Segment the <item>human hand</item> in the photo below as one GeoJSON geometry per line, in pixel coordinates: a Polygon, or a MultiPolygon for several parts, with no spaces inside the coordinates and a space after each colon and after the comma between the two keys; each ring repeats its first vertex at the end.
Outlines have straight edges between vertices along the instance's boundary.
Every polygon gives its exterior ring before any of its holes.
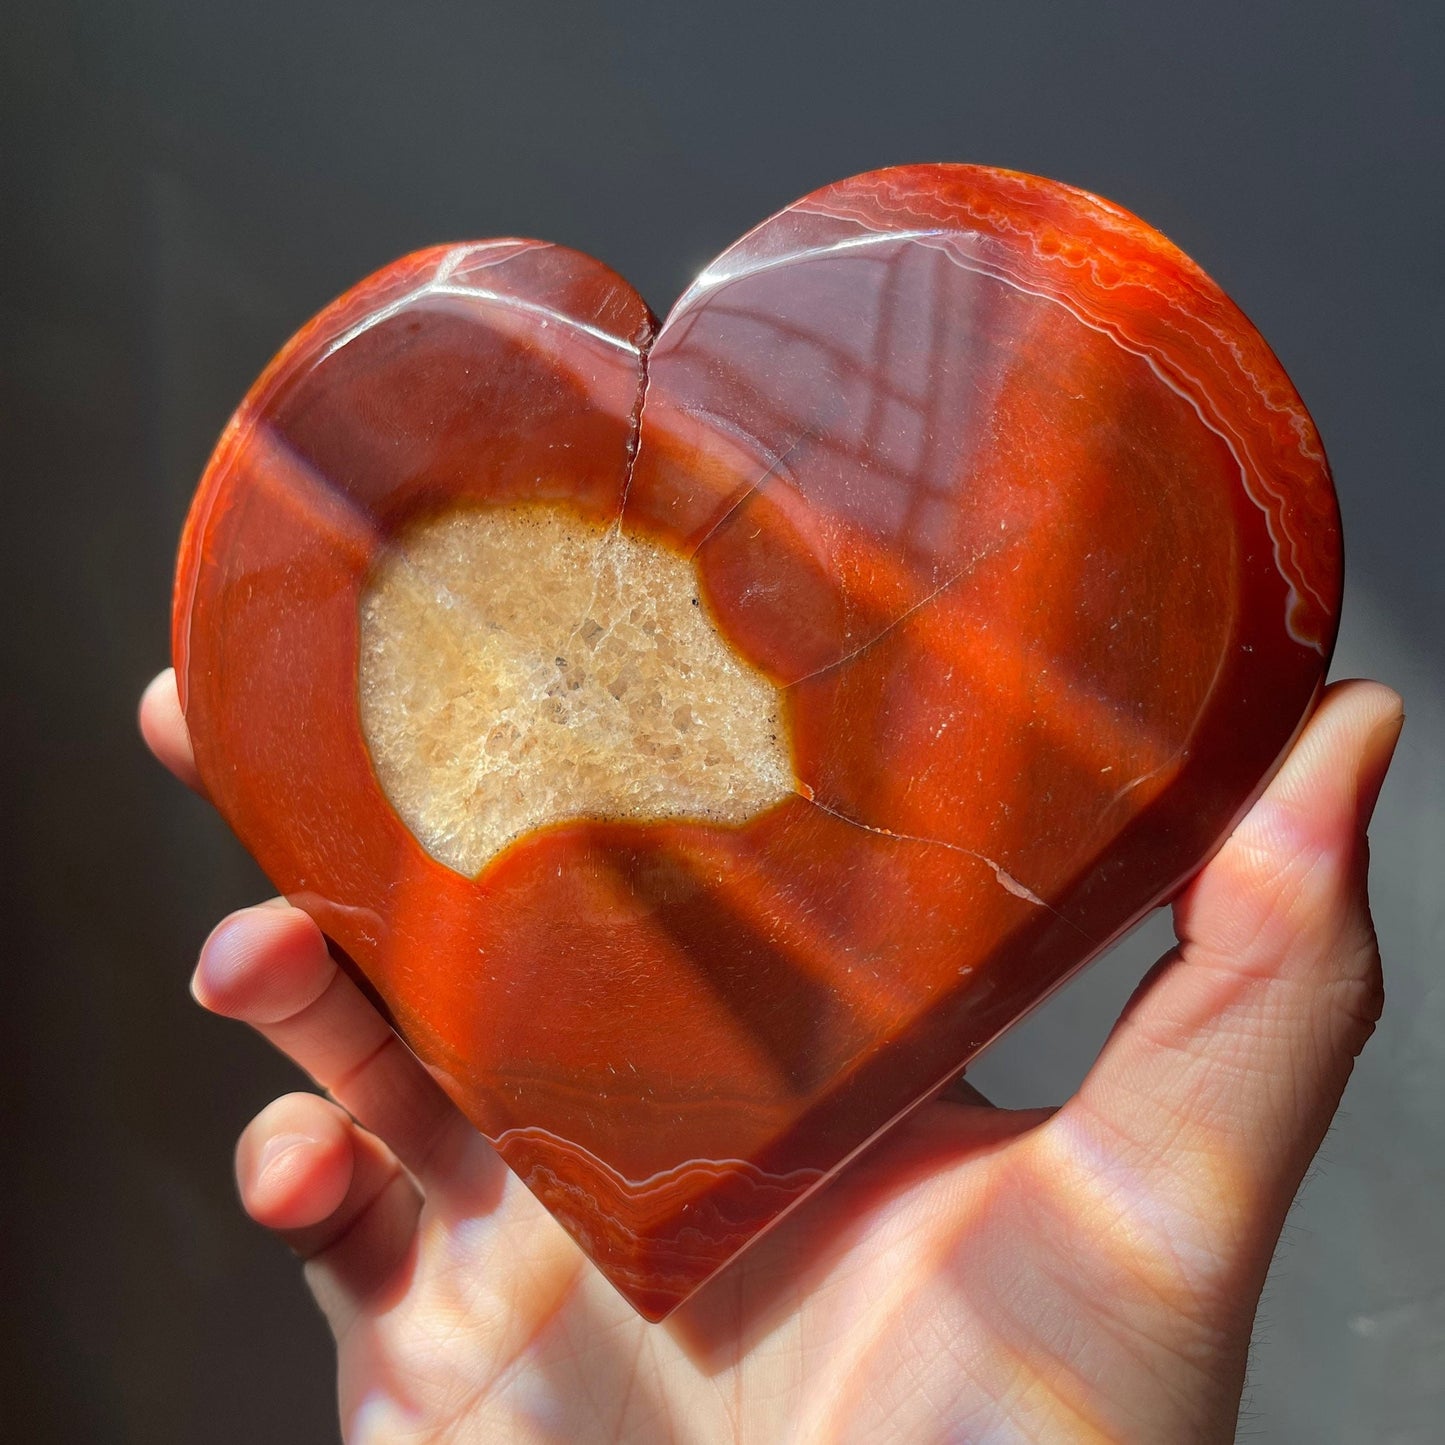
{"type": "MultiPolygon", "coordinates": [[[[205,1008],[250,1023],[329,1092],[278,1098],[256,1117],[237,1145],[237,1176],[245,1209],[295,1248],[338,1342],[341,1421],[347,1441],[966,1440],[1205,1442],[1233,1440],[1253,1316],[1282,1223],[1382,1005],[1380,962],[1366,900],[1366,828],[1403,719],[1399,698],[1376,683],[1333,685],[1271,786],[1173,909],[1180,943],[1141,984],[1078,1093],[1057,1111],[1003,1111],[962,1085],[912,1115],[660,1326],[642,1322],[456,1110],[330,956],[312,920],[278,900],[230,916],[206,940],[192,988],[205,1008]]],[[[140,725],[153,751],[178,777],[199,788],[171,672],[147,689],[140,725]]]]}

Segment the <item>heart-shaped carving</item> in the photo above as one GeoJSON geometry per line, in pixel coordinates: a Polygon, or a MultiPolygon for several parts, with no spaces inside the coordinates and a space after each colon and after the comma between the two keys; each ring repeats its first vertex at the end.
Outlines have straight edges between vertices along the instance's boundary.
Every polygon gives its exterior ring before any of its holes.
{"type": "Polygon", "coordinates": [[[874,172],[816,192],[763,224],[710,265],[658,330],[636,292],[594,260],[534,241],[495,241],[423,252],[391,265],[330,306],[284,349],[239,409],[200,486],[180,552],[173,649],[199,769],[221,810],[282,891],[314,916],[457,1102],[639,1311],[658,1319],[825,1177],[1199,868],[1272,773],[1317,693],[1333,641],[1340,585],[1338,520],[1327,467],[1310,418],[1261,337],[1195,264],[1127,212],[1055,182],[968,166],[874,172]]]}

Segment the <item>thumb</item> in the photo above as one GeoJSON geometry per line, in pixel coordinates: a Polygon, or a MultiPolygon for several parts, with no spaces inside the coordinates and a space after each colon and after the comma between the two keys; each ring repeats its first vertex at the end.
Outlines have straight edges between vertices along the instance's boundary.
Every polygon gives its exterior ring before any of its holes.
{"type": "Polygon", "coordinates": [[[1404,719],[1399,696],[1376,683],[1350,682],[1331,687],[1274,780],[1218,854],[1175,904],[1178,945],[1140,986],[1076,1098],[1055,1118],[1059,1134],[1078,1162],[1105,1165],[1112,1189],[1124,1169],[1136,1194],[1187,1224],[1184,1232],[1214,1261],[1255,1267],[1260,1283],[1291,1201],[1339,1103],[1355,1058],[1373,1031],[1383,1000],[1380,960],[1367,900],[1367,826],[1404,719]]]}

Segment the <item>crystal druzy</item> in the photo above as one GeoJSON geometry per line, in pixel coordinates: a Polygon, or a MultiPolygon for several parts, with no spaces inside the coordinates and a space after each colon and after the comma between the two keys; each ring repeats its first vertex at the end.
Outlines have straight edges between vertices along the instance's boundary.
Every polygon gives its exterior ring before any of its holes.
{"type": "Polygon", "coordinates": [[[198,765],[212,798],[279,888],[315,919],[454,1100],[639,1312],[659,1319],[864,1145],[1198,869],[1266,782],[1318,694],[1333,640],[1341,584],[1338,521],[1328,469],[1312,421],[1267,345],[1213,282],[1159,234],[1116,206],[1049,180],[966,166],[915,166],[863,175],[815,192],[764,223],[710,264],[659,327],[633,288],[595,260],[536,240],[492,240],[422,251],[386,267],[328,307],[283,349],[238,410],[204,476],[181,544],[174,654],[198,765]]]}

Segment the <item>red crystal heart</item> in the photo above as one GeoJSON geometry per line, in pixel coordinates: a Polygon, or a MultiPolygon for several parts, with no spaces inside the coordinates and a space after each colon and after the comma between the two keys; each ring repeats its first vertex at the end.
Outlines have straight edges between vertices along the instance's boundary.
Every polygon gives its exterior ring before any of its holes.
{"type": "Polygon", "coordinates": [[[1277,360],[1237,308],[1175,247],[1120,208],[1051,181],[966,166],[920,166],[863,175],[809,195],[751,232],[706,269],[659,330],[636,292],[595,260],[536,241],[493,241],[421,252],[385,268],[330,306],[285,347],[239,408],[201,483],[181,545],[174,619],[174,656],[199,770],[221,811],[281,890],[314,917],[454,1099],[639,1312],[659,1319],[823,1179],[1201,866],[1275,768],[1317,693],[1333,641],[1340,589],[1338,514],[1317,433],[1277,360]]]}

